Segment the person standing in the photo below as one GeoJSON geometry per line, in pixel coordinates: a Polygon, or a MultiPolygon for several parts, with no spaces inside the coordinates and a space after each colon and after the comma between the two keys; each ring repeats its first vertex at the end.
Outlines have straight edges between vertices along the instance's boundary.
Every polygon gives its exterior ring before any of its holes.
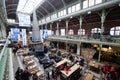
{"type": "Polygon", "coordinates": [[[30,72],[26,69],[25,69],[22,75],[23,80],[30,80],[30,76],[31,76],[30,72]]]}
{"type": "Polygon", "coordinates": [[[23,71],[19,66],[15,74],[15,79],[18,80],[22,80],[22,75],[23,71]]]}
{"type": "Polygon", "coordinates": [[[34,80],[38,80],[38,77],[36,73],[34,73],[32,77],[33,79],[34,80]]]}

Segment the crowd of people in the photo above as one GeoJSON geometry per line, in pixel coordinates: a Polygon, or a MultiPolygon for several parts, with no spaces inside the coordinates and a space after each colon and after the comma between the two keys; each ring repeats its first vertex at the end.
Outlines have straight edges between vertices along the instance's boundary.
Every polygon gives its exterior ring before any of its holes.
{"type": "Polygon", "coordinates": [[[27,68],[24,70],[19,67],[18,68],[15,74],[15,79],[18,80],[30,80],[31,73],[29,72],[27,68]]]}
{"type": "Polygon", "coordinates": [[[102,67],[102,71],[104,74],[103,73],[104,76],[102,77],[106,80],[119,80],[120,76],[120,68],[116,68],[112,66],[109,64],[106,65],[102,67]]]}
{"type": "Polygon", "coordinates": [[[16,55],[16,53],[19,48],[23,48],[22,44],[18,43],[16,43],[15,45],[14,43],[13,50],[14,55],[16,55]]]}

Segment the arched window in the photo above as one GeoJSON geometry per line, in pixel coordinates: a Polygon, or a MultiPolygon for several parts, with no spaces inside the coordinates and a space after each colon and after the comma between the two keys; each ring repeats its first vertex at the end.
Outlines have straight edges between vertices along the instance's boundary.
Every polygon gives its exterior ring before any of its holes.
{"type": "Polygon", "coordinates": [[[101,29],[99,28],[93,28],[91,31],[91,33],[101,33],[101,29]]]}
{"type": "Polygon", "coordinates": [[[78,35],[85,35],[85,29],[79,29],[78,31],[78,35]]]}
{"type": "Polygon", "coordinates": [[[54,31],[52,30],[51,34],[54,35],[54,31]]]}
{"type": "Polygon", "coordinates": [[[116,36],[120,35],[120,26],[116,26],[118,27],[114,27],[110,29],[110,35],[115,36],[116,36]]]}
{"type": "Polygon", "coordinates": [[[74,32],[71,28],[69,31],[69,35],[74,35],[74,32]]]}
{"type": "Polygon", "coordinates": [[[60,34],[61,32],[61,36],[65,36],[65,29],[61,29],[60,32],[61,30],[60,34]]]}

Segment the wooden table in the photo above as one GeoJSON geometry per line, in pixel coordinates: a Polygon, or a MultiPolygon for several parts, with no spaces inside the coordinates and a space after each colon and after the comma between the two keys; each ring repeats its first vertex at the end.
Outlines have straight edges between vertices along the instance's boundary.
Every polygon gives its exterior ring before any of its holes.
{"type": "Polygon", "coordinates": [[[28,69],[32,71],[32,69],[36,68],[37,66],[37,64],[33,64],[35,65],[28,66],[28,69]]]}
{"type": "Polygon", "coordinates": [[[34,63],[34,60],[31,60],[25,63],[28,65],[30,65],[30,64],[34,63]]]}
{"type": "Polygon", "coordinates": [[[90,61],[88,65],[89,65],[90,70],[94,71],[95,72],[99,73],[99,64],[96,62],[90,61]]]}
{"type": "Polygon", "coordinates": [[[25,58],[24,56],[24,60],[30,60],[32,58],[30,56],[26,56],[25,58]]]}
{"type": "Polygon", "coordinates": [[[97,62],[91,61],[90,61],[88,65],[96,68],[99,68],[99,66],[97,62]]]}
{"type": "Polygon", "coordinates": [[[65,71],[61,70],[61,74],[62,73],[67,77],[68,77],[74,72],[81,67],[79,66],[81,65],[76,64],[75,65],[71,67],[69,71],[65,71]]]}
{"type": "Polygon", "coordinates": [[[72,62],[66,58],[63,59],[63,60],[59,62],[54,65],[56,68],[63,64],[67,62],[70,63],[72,62]]]}
{"type": "Polygon", "coordinates": [[[44,71],[42,70],[40,70],[40,71],[36,73],[39,78],[41,75],[44,75],[44,71]]]}
{"type": "Polygon", "coordinates": [[[76,80],[80,78],[80,72],[81,68],[80,70],[80,65],[76,64],[74,65],[67,71],[61,70],[60,73],[61,71],[60,78],[62,80],[76,80]]]}
{"type": "Polygon", "coordinates": [[[54,48],[50,50],[52,52],[50,53],[55,53],[57,49],[55,48],[54,48]]]}
{"type": "Polygon", "coordinates": [[[88,73],[85,78],[85,80],[93,80],[93,74],[89,73],[88,73]]]}
{"type": "Polygon", "coordinates": [[[36,75],[38,76],[39,80],[45,80],[45,75],[43,70],[38,72],[37,73],[36,75]]]}

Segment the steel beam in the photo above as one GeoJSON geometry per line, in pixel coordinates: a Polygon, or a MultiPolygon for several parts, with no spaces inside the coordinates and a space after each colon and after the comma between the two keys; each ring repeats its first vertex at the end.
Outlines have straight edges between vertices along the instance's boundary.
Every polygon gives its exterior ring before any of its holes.
{"type": "Polygon", "coordinates": [[[67,15],[59,18],[57,18],[53,20],[48,21],[41,24],[40,25],[46,24],[52,22],[53,22],[64,19],[69,18],[71,16],[75,16],[84,14],[88,12],[89,11],[95,11],[102,10],[104,8],[108,8],[112,6],[117,5],[119,2],[120,4],[120,0],[113,0],[106,2],[96,5],[95,6],[84,9],[81,10],[67,15]]]}

